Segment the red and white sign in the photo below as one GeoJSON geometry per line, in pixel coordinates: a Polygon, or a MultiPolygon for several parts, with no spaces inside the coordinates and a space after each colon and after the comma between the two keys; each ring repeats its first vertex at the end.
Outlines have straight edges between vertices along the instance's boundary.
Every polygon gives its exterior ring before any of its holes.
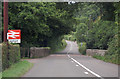
{"type": "Polygon", "coordinates": [[[8,41],[11,43],[20,43],[21,41],[21,30],[8,30],[7,37],[8,41]]]}

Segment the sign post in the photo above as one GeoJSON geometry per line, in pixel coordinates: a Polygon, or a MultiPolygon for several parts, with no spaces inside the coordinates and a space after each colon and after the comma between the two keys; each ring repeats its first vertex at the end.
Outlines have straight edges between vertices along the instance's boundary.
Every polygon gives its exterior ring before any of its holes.
{"type": "Polygon", "coordinates": [[[7,0],[4,0],[4,42],[7,42],[7,36],[8,24],[8,4],[7,0]]]}

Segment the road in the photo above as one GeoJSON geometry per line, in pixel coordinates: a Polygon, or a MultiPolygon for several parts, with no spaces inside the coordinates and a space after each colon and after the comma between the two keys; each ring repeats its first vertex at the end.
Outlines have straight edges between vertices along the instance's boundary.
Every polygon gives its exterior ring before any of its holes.
{"type": "MultiPolygon", "coordinates": [[[[38,59],[32,59],[27,61],[29,61],[33,63],[34,63],[34,65],[32,69],[23,76],[24,77],[88,77],[86,78],[91,77],[97,77],[103,79],[104,79],[103,77],[118,77],[118,65],[113,64],[104,62],[105,61],[98,60],[89,56],[86,56],[82,55],[79,53],[77,44],[75,42],[67,41],[66,40],[67,44],[66,48],[62,51],[55,54],[52,54],[46,57],[38,59]]],[[[107,78],[109,79],[111,78],[107,78]]]]}

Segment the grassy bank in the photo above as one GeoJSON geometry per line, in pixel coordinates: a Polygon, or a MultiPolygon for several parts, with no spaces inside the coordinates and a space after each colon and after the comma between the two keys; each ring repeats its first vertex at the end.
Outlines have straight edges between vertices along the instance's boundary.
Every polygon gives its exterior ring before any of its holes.
{"type": "Polygon", "coordinates": [[[120,64],[120,61],[117,60],[119,59],[111,56],[102,56],[96,55],[92,57],[94,58],[105,61],[106,62],[117,64],[120,64]]]}
{"type": "Polygon", "coordinates": [[[0,79],[2,78],[2,73],[0,71],[0,79]]]}
{"type": "MultiPolygon", "coordinates": [[[[3,70],[2,77],[19,77],[25,74],[33,65],[34,64],[27,62],[29,61],[21,61],[17,63],[12,65],[12,66],[4,71],[3,70]]],[[[1,77],[1,73],[0,75],[1,77]]]]}

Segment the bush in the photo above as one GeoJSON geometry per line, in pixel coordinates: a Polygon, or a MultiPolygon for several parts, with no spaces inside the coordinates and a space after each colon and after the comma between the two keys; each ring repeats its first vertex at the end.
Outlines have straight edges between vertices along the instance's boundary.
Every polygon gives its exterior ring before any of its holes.
{"type": "Polygon", "coordinates": [[[68,45],[67,44],[66,42],[63,38],[62,43],[63,48],[64,48],[68,45]]]}
{"type": "Polygon", "coordinates": [[[66,47],[67,44],[66,43],[64,39],[63,41],[63,37],[58,37],[60,38],[54,38],[50,40],[48,44],[50,45],[48,45],[51,49],[51,53],[55,53],[62,50],[66,47]]]}
{"type": "Polygon", "coordinates": [[[108,47],[109,45],[108,49],[108,53],[105,54],[110,57],[112,58],[110,60],[114,62],[112,63],[120,64],[120,61],[117,59],[120,58],[119,55],[120,57],[119,53],[120,49],[118,45],[119,45],[118,42],[119,44],[118,38],[118,34],[116,34],[112,40],[113,41],[109,42],[108,47]]]}
{"type": "Polygon", "coordinates": [[[8,48],[4,42],[1,46],[2,48],[2,69],[4,70],[9,67],[8,56],[7,58],[8,52],[8,48]]]}
{"type": "Polygon", "coordinates": [[[118,64],[120,64],[119,57],[120,59],[119,55],[120,57],[119,53],[120,47],[119,49],[118,42],[119,44],[118,39],[118,34],[116,34],[112,40],[112,41],[109,42],[108,45],[109,46],[108,51],[105,55],[106,56],[98,56],[96,55],[92,57],[96,58],[107,62],[118,64]]]}
{"type": "Polygon", "coordinates": [[[71,32],[70,34],[66,35],[64,35],[64,38],[65,40],[76,41],[75,33],[77,32],[71,32]]]}
{"type": "Polygon", "coordinates": [[[4,42],[2,45],[2,69],[4,70],[9,67],[13,64],[19,61],[20,59],[20,46],[18,45],[14,45],[10,44],[7,46],[4,42]]]}
{"type": "Polygon", "coordinates": [[[81,46],[81,43],[78,44],[79,48],[79,52],[83,55],[87,54],[86,53],[86,43],[84,42],[83,41],[81,46]]]}
{"type": "Polygon", "coordinates": [[[20,46],[18,45],[9,45],[9,64],[11,65],[19,61],[20,59],[20,46]]]}
{"type": "Polygon", "coordinates": [[[108,55],[102,56],[98,55],[94,55],[93,58],[94,58],[105,61],[106,62],[108,62],[116,64],[120,64],[118,61],[118,58],[115,58],[116,56],[115,57],[113,56],[108,55]]]}

